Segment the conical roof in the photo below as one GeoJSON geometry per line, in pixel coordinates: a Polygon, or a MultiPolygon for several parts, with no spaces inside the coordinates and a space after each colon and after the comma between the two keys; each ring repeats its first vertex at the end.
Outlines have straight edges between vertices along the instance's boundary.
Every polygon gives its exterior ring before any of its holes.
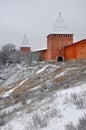
{"type": "Polygon", "coordinates": [[[66,24],[64,20],[61,15],[61,13],[59,13],[59,15],[56,21],[52,31],[52,34],[72,34],[72,33],[69,28],[66,24]]]}
{"type": "Polygon", "coordinates": [[[21,47],[30,47],[30,45],[26,35],[24,35],[22,42],[21,47]]]}

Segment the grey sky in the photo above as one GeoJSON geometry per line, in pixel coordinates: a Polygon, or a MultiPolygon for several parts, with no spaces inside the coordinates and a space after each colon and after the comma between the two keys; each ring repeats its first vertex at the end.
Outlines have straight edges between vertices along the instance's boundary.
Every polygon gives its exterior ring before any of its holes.
{"type": "Polygon", "coordinates": [[[81,39],[86,38],[86,0],[0,0],[0,46],[2,46],[7,43],[12,43],[16,45],[18,47],[21,45],[24,34],[26,34],[28,38],[30,45],[32,48],[32,50],[36,50],[44,48],[46,48],[46,45],[47,41],[46,37],[51,31],[58,16],[59,12],[63,13],[62,14],[62,16],[67,24],[70,28],[74,34],[74,41],[77,41],[81,39]]]}

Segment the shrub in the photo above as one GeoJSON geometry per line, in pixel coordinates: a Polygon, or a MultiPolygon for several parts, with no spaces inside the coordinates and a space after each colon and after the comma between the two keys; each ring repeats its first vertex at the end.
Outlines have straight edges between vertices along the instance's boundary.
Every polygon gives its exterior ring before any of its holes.
{"type": "Polygon", "coordinates": [[[79,119],[79,122],[77,126],[75,126],[71,123],[66,125],[65,128],[65,130],[86,130],[86,115],[85,115],[79,119]]]}
{"type": "Polygon", "coordinates": [[[56,108],[54,108],[52,109],[46,113],[46,117],[48,118],[52,118],[57,116],[58,118],[62,118],[63,117],[59,109],[58,111],[56,108]]]}
{"type": "Polygon", "coordinates": [[[85,115],[79,119],[79,123],[77,127],[78,129],[79,130],[86,130],[86,115],[85,115]]]}
{"type": "Polygon", "coordinates": [[[7,114],[5,112],[2,114],[0,114],[0,126],[2,126],[6,124],[8,117],[7,119],[7,114]]]}
{"type": "Polygon", "coordinates": [[[77,109],[82,109],[86,107],[86,101],[85,96],[81,95],[83,96],[79,96],[78,94],[78,96],[75,94],[71,94],[72,100],[72,101],[77,107],[77,109]]]}
{"type": "Polygon", "coordinates": [[[72,123],[71,121],[71,123],[66,125],[65,128],[65,130],[77,130],[77,129],[72,123]]]}
{"type": "Polygon", "coordinates": [[[32,117],[34,125],[34,127],[37,127],[40,126],[38,127],[43,128],[47,126],[47,121],[38,114],[38,112],[34,112],[34,113],[32,117]]]}

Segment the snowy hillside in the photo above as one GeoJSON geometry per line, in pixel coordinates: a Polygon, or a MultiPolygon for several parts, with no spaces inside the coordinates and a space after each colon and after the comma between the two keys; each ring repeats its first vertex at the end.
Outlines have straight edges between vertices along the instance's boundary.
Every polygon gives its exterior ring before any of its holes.
{"type": "MultiPolygon", "coordinates": [[[[85,115],[86,113],[86,62],[76,62],[54,63],[52,64],[44,62],[38,62],[40,63],[35,63],[31,66],[25,64],[17,65],[12,65],[5,68],[5,70],[2,70],[0,76],[3,81],[1,81],[0,96],[0,130],[69,130],[66,126],[72,122],[75,126],[79,123],[79,118],[85,115]]],[[[72,130],[74,129],[69,129],[72,130]]]]}
{"type": "Polygon", "coordinates": [[[14,65],[16,64],[11,64],[10,66],[6,66],[5,69],[1,70],[0,73],[1,85],[2,87],[7,86],[19,80],[22,80],[32,75],[37,74],[41,72],[46,70],[47,72],[48,70],[48,73],[52,72],[58,67],[54,65],[53,66],[50,64],[48,65],[44,62],[41,63],[43,64],[38,63],[34,63],[33,66],[29,66],[25,64],[20,64],[14,65]]]}

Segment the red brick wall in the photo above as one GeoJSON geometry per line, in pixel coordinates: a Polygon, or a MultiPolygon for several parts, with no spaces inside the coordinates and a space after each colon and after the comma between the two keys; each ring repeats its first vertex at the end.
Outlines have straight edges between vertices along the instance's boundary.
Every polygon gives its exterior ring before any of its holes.
{"type": "Polygon", "coordinates": [[[77,43],[77,57],[78,59],[82,59],[85,58],[86,60],[86,40],[83,40],[77,43]]]}
{"type": "Polygon", "coordinates": [[[30,47],[20,47],[20,52],[27,53],[31,52],[30,51],[30,47]]]}
{"type": "Polygon", "coordinates": [[[77,60],[75,59],[84,59],[82,58],[86,59],[86,39],[84,40],[82,40],[73,44],[69,45],[65,47],[64,48],[64,56],[65,60],[69,60],[73,59],[77,60]]]}
{"type": "Polygon", "coordinates": [[[46,59],[47,61],[47,49],[45,50],[41,50],[41,60],[45,61],[46,59]]]}
{"type": "Polygon", "coordinates": [[[55,60],[56,60],[57,57],[60,56],[64,57],[64,45],[69,44],[71,44],[73,41],[73,35],[71,34],[51,34],[47,36],[47,60],[52,60],[50,61],[55,60]]]}
{"type": "Polygon", "coordinates": [[[65,47],[64,50],[64,59],[67,60],[72,60],[77,58],[77,51],[76,44],[72,44],[70,45],[65,47]]]}
{"type": "Polygon", "coordinates": [[[45,50],[34,51],[39,54],[40,54],[41,58],[42,61],[46,61],[47,59],[47,49],[43,49],[45,50]]]}

